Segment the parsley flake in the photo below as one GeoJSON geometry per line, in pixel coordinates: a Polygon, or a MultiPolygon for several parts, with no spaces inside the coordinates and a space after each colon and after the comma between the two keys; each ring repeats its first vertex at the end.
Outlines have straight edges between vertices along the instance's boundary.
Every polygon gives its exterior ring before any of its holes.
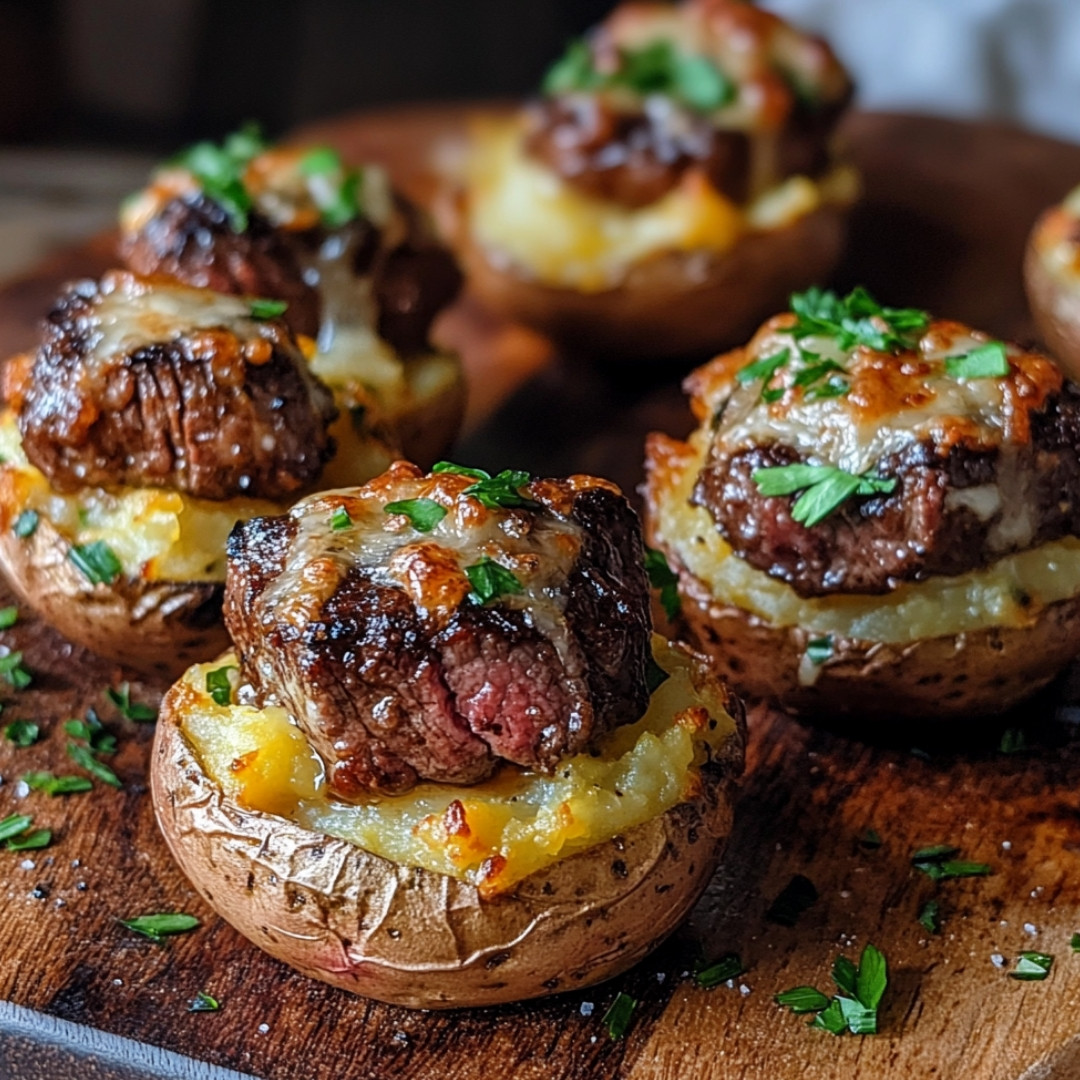
{"type": "Polygon", "coordinates": [[[1000,378],[1009,375],[1011,369],[1004,344],[1000,342],[988,342],[963,355],[946,357],[944,362],[946,375],[958,379],[1000,378]]]}
{"type": "Polygon", "coordinates": [[[524,588],[520,580],[510,571],[486,555],[480,561],[465,568],[465,573],[472,587],[469,598],[474,604],[485,604],[504,595],[522,593],[524,588]]]}
{"type": "Polygon", "coordinates": [[[253,201],[243,182],[243,174],[249,162],[266,148],[266,144],[257,125],[249,124],[239,131],[226,137],[220,146],[207,140],[197,143],[181,152],[170,164],[188,169],[208,198],[217,203],[228,216],[234,233],[243,233],[248,227],[253,201]]]}
{"type": "Polygon", "coordinates": [[[334,511],[330,519],[330,523],[332,531],[342,531],[351,527],[353,523],[351,517],[343,506],[339,506],[334,511]]]}
{"type": "Polygon", "coordinates": [[[462,494],[474,497],[487,509],[513,508],[542,509],[541,504],[520,494],[520,489],[531,481],[531,474],[521,470],[502,470],[499,474],[480,479],[464,489],[462,494]]]}
{"type": "Polygon", "coordinates": [[[791,507],[791,518],[809,528],[821,522],[852,496],[868,496],[891,493],[897,485],[896,478],[884,478],[869,474],[856,475],[835,467],[804,464],[758,468],[751,475],[761,494],[769,497],[787,495],[801,492],[791,507]]]}
{"type": "Polygon", "coordinates": [[[605,1013],[601,1022],[608,1032],[610,1038],[616,1040],[624,1037],[630,1025],[632,1014],[638,1003],[635,999],[623,992],[619,992],[609,1008],[605,1013]]]}
{"type": "Polygon", "coordinates": [[[1073,953],[1080,953],[1080,933],[1073,933],[1070,940],[1070,946],[1073,953]]]}
{"type": "Polygon", "coordinates": [[[645,548],[644,567],[651,587],[659,590],[660,603],[668,619],[673,620],[679,616],[681,609],[681,603],[678,591],[678,576],[670,567],[664,554],[657,549],[645,548]]]}
{"type": "Polygon", "coordinates": [[[774,1000],[797,1013],[817,1012],[809,1026],[829,1031],[837,1036],[849,1030],[852,1034],[873,1034],[877,1032],[878,1008],[888,984],[887,964],[884,955],[873,945],[868,943],[862,952],[858,967],[845,957],[838,956],[833,968],[832,977],[840,992],[830,999],[813,987],[801,986],[777,995],[774,1000]]]}
{"type": "Polygon", "coordinates": [[[929,933],[936,934],[940,933],[940,906],[938,900],[932,899],[926,902],[921,909],[918,917],[918,921],[929,933]]]}
{"type": "Polygon", "coordinates": [[[799,986],[774,995],[776,1003],[791,1010],[794,1014],[803,1014],[813,1012],[821,1012],[829,1006],[830,999],[823,993],[815,988],[808,986],[799,986]]]}
{"type": "Polygon", "coordinates": [[[300,160],[299,167],[301,174],[309,179],[308,189],[320,213],[322,224],[328,228],[339,228],[362,214],[360,191],[362,171],[345,165],[339,153],[331,147],[322,146],[310,149],[300,160]]]}
{"type": "Polygon", "coordinates": [[[282,300],[262,298],[256,298],[249,301],[250,313],[252,318],[258,320],[267,320],[277,318],[284,314],[288,307],[288,303],[282,300]]]}
{"type": "Polygon", "coordinates": [[[83,574],[91,584],[112,585],[120,575],[123,568],[121,562],[109,546],[101,540],[85,544],[72,546],[68,553],[68,558],[83,574]]]}
{"type": "Polygon", "coordinates": [[[26,831],[32,823],[32,817],[28,815],[12,814],[0,821],[0,841],[6,841],[26,831]]]}
{"type": "Polygon", "coordinates": [[[435,500],[428,498],[416,498],[388,503],[384,507],[384,512],[391,514],[399,514],[405,516],[416,531],[424,533],[431,532],[447,514],[447,510],[435,500]]]}
{"type": "Polygon", "coordinates": [[[7,850],[16,851],[36,850],[46,848],[52,841],[52,831],[48,829],[38,829],[7,840],[5,846],[7,850]]]}
{"type": "Polygon", "coordinates": [[[28,509],[21,512],[16,518],[13,524],[12,529],[13,533],[21,539],[26,539],[32,536],[36,531],[39,524],[39,515],[37,511],[28,509]]]}
{"type": "Polygon", "coordinates": [[[727,953],[722,956],[714,963],[697,971],[694,976],[696,984],[702,988],[709,989],[734,979],[745,973],[747,969],[737,953],[727,953]]]}
{"type": "Polygon", "coordinates": [[[1009,728],[1002,732],[999,744],[999,752],[1006,754],[1015,754],[1029,749],[1026,733],[1023,728],[1009,728]]]}
{"type": "Polygon", "coordinates": [[[869,827],[865,831],[859,842],[862,847],[870,849],[876,849],[881,847],[883,843],[882,837],[876,829],[869,827]]]}
{"type": "Polygon", "coordinates": [[[206,673],[206,689],[215,703],[220,706],[227,706],[231,704],[232,696],[232,685],[229,672],[238,670],[236,666],[228,665],[206,673]]]}
{"type": "Polygon", "coordinates": [[[3,733],[5,738],[19,748],[25,748],[31,746],[38,740],[40,733],[39,725],[33,721],[23,720],[15,720],[4,726],[3,733]]]}
{"type": "Polygon", "coordinates": [[[92,781],[87,777],[71,774],[56,776],[49,772],[39,771],[23,775],[21,779],[33,790],[39,790],[52,797],[89,791],[93,788],[92,781]]]}
{"type": "Polygon", "coordinates": [[[119,789],[123,786],[121,782],[113,770],[97,759],[89,748],[73,743],[67,743],[67,755],[79,766],[104,783],[119,789]]]}
{"type": "Polygon", "coordinates": [[[157,943],[163,943],[165,936],[187,932],[200,926],[200,919],[184,913],[157,913],[137,916],[130,919],[118,919],[117,921],[126,928],[144,936],[157,943]]]}
{"type": "Polygon", "coordinates": [[[473,478],[475,480],[487,480],[491,479],[491,474],[484,470],[458,465],[454,463],[446,461],[441,461],[434,464],[431,470],[432,474],[452,473],[462,475],[473,478]]]}
{"type": "Polygon", "coordinates": [[[761,397],[767,401],[778,400],[783,394],[783,388],[776,388],[770,389],[769,384],[777,372],[788,363],[791,354],[789,349],[785,347],[776,353],[746,365],[737,372],[735,376],[737,382],[744,385],[761,379],[761,397]]]}
{"type": "Polygon", "coordinates": [[[833,640],[831,634],[824,637],[810,640],[807,645],[806,656],[814,666],[821,666],[833,656],[834,650],[833,640]]]}
{"type": "Polygon", "coordinates": [[[18,609],[14,606],[7,606],[0,609],[0,630],[12,628],[16,623],[18,618],[18,609]]]}
{"type": "Polygon", "coordinates": [[[188,1012],[215,1012],[220,1010],[221,1006],[218,1000],[205,992],[200,991],[196,995],[194,999],[189,1002],[188,1012]]]}
{"type": "Polygon", "coordinates": [[[1041,981],[1046,979],[1053,964],[1053,955],[1031,951],[1024,951],[1019,954],[1017,965],[1008,975],[1012,978],[1023,981],[1041,981]]]}
{"type": "Polygon", "coordinates": [[[116,688],[106,688],[105,694],[108,699],[117,709],[124,718],[137,723],[154,722],[157,718],[157,711],[149,705],[132,702],[130,696],[130,686],[129,682],[123,682],[116,688]]]}
{"type": "Polygon", "coordinates": [[[915,868],[919,870],[936,882],[949,879],[990,875],[993,871],[989,864],[955,859],[960,850],[953,845],[941,844],[921,849],[911,855],[911,861],[915,868]]]}
{"type": "Polygon", "coordinates": [[[25,689],[32,681],[32,676],[22,665],[23,655],[22,651],[14,651],[0,658],[0,676],[17,690],[25,689]]]}

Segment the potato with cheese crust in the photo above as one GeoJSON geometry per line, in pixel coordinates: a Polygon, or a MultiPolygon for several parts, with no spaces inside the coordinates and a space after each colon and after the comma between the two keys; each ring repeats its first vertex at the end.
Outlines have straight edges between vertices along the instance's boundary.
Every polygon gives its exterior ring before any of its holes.
{"type": "MultiPolygon", "coordinates": [[[[336,448],[330,429],[338,413],[329,390],[314,374],[286,324],[266,315],[259,302],[116,271],[69,287],[45,320],[39,349],[10,361],[5,369],[6,408],[0,419],[0,563],[18,594],[73,641],[142,670],[176,673],[192,661],[214,655],[228,642],[220,621],[227,535],[237,520],[277,511],[320,482],[336,448]]],[[[386,445],[370,437],[350,444],[351,468],[378,472],[391,457],[386,445]]]]}
{"type": "MultiPolygon", "coordinates": [[[[393,190],[380,166],[349,167],[334,149],[324,146],[269,146],[253,128],[226,137],[222,144],[198,143],[158,170],[147,189],[126,201],[121,216],[121,253],[130,268],[143,275],[164,275],[196,287],[278,301],[292,330],[312,341],[311,369],[333,389],[343,414],[334,435],[343,442],[353,426],[373,430],[411,458],[430,463],[445,452],[456,435],[465,405],[460,359],[432,344],[429,336],[434,318],[456,297],[462,278],[452,255],[436,238],[420,210],[393,190]]],[[[364,482],[373,474],[346,471],[342,454],[335,465],[328,486],[364,482]]]]}
{"type": "Polygon", "coordinates": [[[831,151],[832,132],[851,95],[851,83],[827,45],[742,0],[685,0],[681,3],[633,2],[622,4],[584,40],[576,42],[548,73],[541,98],[513,120],[477,127],[462,190],[448,213],[449,227],[474,291],[492,306],[580,350],[646,358],[704,351],[743,337],[792,290],[828,276],[840,250],[845,212],[856,191],[855,175],[831,151]]]}
{"type": "Polygon", "coordinates": [[[1029,239],[1024,264],[1024,277],[1029,303],[1042,339],[1070,376],[1080,379],[1080,188],[1076,188],[1061,203],[1046,210],[1036,222],[1029,239]]]}
{"type": "Polygon", "coordinates": [[[1050,681],[1080,650],[1080,390],[1047,358],[917,310],[885,308],[860,289],[846,297],[815,290],[792,298],[792,310],[767,321],[748,345],[709,362],[686,381],[699,426],[686,443],[653,434],[647,448],[647,532],[679,577],[682,616],[693,640],[717,659],[737,688],[806,711],[889,713],[930,717],[1002,712],[1050,681]]]}
{"type": "Polygon", "coordinates": [[[151,769],[155,809],[174,856],[209,903],[255,943],[304,972],[360,994],[414,1007],[482,1006],[586,986],[630,967],[675,928],[711,877],[731,823],[730,786],[742,763],[743,713],[705,660],[650,634],[640,527],[617,488],[592,476],[543,481],[509,470],[494,477],[450,465],[432,475],[398,462],[385,475],[360,488],[308,497],[284,517],[239,524],[230,543],[226,617],[237,648],[216,662],[192,667],[165,697],[151,769]]]}

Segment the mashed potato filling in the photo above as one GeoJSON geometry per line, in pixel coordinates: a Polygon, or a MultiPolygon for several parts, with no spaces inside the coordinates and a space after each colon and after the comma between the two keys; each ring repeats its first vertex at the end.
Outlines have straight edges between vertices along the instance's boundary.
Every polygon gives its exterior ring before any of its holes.
{"type": "Polygon", "coordinates": [[[700,786],[700,766],[720,751],[736,729],[718,692],[694,683],[690,658],[654,636],[654,658],[669,676],[653,693],[648,710],[640,720],[604,735],[593,752],[566,758],[552,777],[508,765],[487,781],[467,787],[426,782],[403,794],[353,804],[328,798],[321,760],[283,708],[216,704],[206,689],[207,673],[236,662],[229,658],[190,668],[184,677],[182,729],[209,776],[232,798],[249,809],[285,816],[306,828],[338,837],[396,863],[417,866],[473,883],[487,896],[502,892],[530,874],[572,854],[611,839],[695,796],[700,786]]]}
{"type": "Polygon", "coordinates": [[[991,566],[954,577],[934,577],[919,583],[903,585],[883,596],[845,595],[806,599],[789,586],[738,558],[719,534],[709,512],[688,503],[707,450],[707,433],[697,431],[691,438],[685,454],[671,461],[671,474],[651,487],[660,494],[654,515],[654,541],[674,555],[693,575],[706,584],[717,601],[739,607],[775,626],[801,626],[813,632],[875,642],[902,643],[996,627],[1018,628],[1033,625],[1044,607],[1080,594],[1080,541],[1069,537],[1002,558],[991,566]]]}
{"type": "Polygon", "coordinates": [[[826,203],[850,200],[857,185],[852,171],[840,167],[817,183],[804,176],[791,177],[746,206],[738,206],[691,172],[677,188],[645,207],[634,209],[582,195],[524,153],[516,123],[492,124],[477,132],[467,174],[470,197],[470,228],[493,261],[502,259],[546,284],[591,292],[617,287],[633,264],[664,251],[726,253],[748,231],[786,226],[826,203]]]}

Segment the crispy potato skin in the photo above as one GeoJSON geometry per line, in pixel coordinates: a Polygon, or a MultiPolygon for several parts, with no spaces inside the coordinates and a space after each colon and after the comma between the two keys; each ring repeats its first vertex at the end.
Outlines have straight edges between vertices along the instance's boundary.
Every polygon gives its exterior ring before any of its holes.
{"type": "MultiPolygon", "coordinates": [[[[1076,656],[1080,619],[1080,596],[1046,606],[1031,626],[1020,628],[999,627],[896,644],[833,637],[832,655],[816,670],[812,686],[800,681],[800,665],[810,640],[818,635],[802,627],[777,626],[749,612],[713,598],[706,584],[682,566],[677,550],[663,549],[677,577],[682,610],[676,632],[715,661],[721,674],[736,691],[751,698],[771,700],[788,709],[810,715],[859,714],[913,718],[958,718],[1001,713],[1048,684],[1076,656]]],[[[644,494],[646,542],[662,548],[651,526],[658,516],[661,477],[668,475],[662,459],[664,445],[654,437],[648,445],[644,494]]]]}
{"type": "Polygon", "coordinates": [[[1030,307],[1040,335],[1069,378],[1080,381],[1080,282],[1076,288],[1070,288],[1069,283],[1052,273],[1039,249],[1035,238],[1040,229],[1041,221],[1035,228],[1025,254],[1024,265],[1024,280],[1030,307]]]}
{"type": "Polygon", "coordinates": [[[784,307],[792,291],[829,278],[844,242],[847,208],[828,204],[784,227],[750,233],[724,254],[664,252],[631,268],[624,283],[617,288],[590,293],[540,284],[509,268],[494,266],[486,251],[471,238],[460,209],[450,217],[457,253],[466,271],[470,289],[491,309],[542,332],[574,351],[621,359],[657,359],[707,352],[746,340],[770,312],[784,307]]]}
{"type": "Polygon", "coordinates": [[[130,578],[119,578],[113,585],[93,584],[68,560],[70,544],[43,515],[32,537],[20,540],[11,530],[9,508],[0,507],[0,566],[18,597],[70,640],[106,658],[147,674],[173,677],[198,660],[214,656],[229,644],[221,619],[224,583],[192,582],[153,582],[130,578]]]}
{"type": "Polygon", "coordinates": [[[187,690],[179,683],[165,696],[157,727],[151,767],[151,787],[159,825],[176,860],[201,895],[219,914],[262,949],[307,975],[358,994],[401,1006],[430,1009],[495,1005],[590,986],[630,968],[674,930],[709,882],[731,828],[733,778],[742,768],[744,720],[741,705],[731,699],[740,734],[729,741],[729,757],[705,768],[699,796],[628,832],[625,837],[572,856],[525,879],[513,893],[482,901],[474,886],[429,871],[397,865],[340,840],[310,832],[285,819],[238,806],[205,774],[179,726],[187,690]]]}

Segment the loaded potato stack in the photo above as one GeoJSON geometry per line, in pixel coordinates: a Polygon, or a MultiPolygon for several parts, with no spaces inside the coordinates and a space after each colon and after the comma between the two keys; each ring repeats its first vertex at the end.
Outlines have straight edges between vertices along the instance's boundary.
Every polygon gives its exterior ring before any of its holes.
{"type": "Polygon", "coordinates": [[[382,1001],[425,1007],[491,1004],[589,985],[629,967],[674,928],[709,880],[730,825],[729,786],[742,761],[742,711],[704,659],[650,635],[649,600],[638,521],[615,486],[595,478],[537,479],[509,470],[494,476],[444,463],[429,474],[401,461],[365,486],[307,497],[285,515],[243,521],[230,536],[225,618],[236,649],[213,663],[193,666],[166,696],[159,721],[152,776],[159,822],[177,860],[212,907],[260,946],[306,973],[382,1001]]]}
{"type": "Polygon", "coordinates": [[[1048,358],[922,311],[883,307],[861,289],[845,297],[813,289],[792,299],[791,310],[767,321],[748,344],[701,367],[686,382],[700,426],[685,443],[653,434],[647,448],[648,531],[677,573],[682,612],[693,638],[718,660],[737,688],[806,710],[943,716],[1002,711],[1051,680],[1080,648],[1080,392],[1048,358]]]}
{"type": "Polygon", "coordinates": [[[576,41],[548,73],[541,98],[518,117],[477,130],[453,228],[470,283],[487,302],[571,345],[626,356],[672,355],[707,349],[745,335],[792,290],[828,276],[840,248],[845,210],[855,193],[855,177],[831,152],[832,133],[852,94],[850,80],[826,44],[741,0],[686,0],[680,3],[626,2],[584,40],[576,41]]]}
{"type": "Polygon", "coordinates": [[[1059,204],[1048,209],[1038,220],[1031,234],[1025,258],[1024,273],[1028,297],[1040,335],[1054,355],[1071,375],[1080,378],[1080,188],[1076,188],[1059,204]]]}

